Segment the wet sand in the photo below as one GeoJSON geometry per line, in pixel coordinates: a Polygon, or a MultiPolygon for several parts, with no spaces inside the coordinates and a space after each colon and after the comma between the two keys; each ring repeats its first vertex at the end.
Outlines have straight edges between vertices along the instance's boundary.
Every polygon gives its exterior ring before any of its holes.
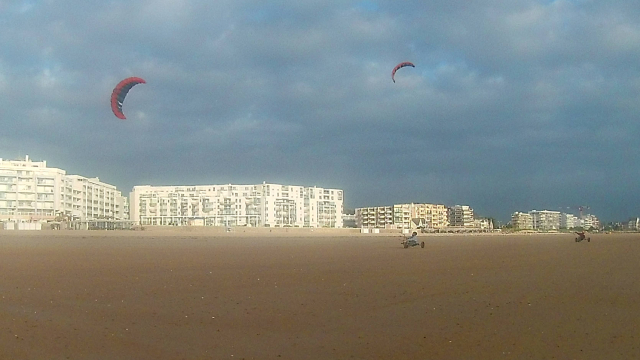
{"type": "Polygon", "coordinates": [[[386,236],[252,236],[196,233],[55,231],[27,232],[0,231],[0,359],[640,359],[640,234],[591,234],[592,242],[575,243],[572,235],[494,236],[421,236],[427,247],[402,249],[397,238],[386,236]]]}

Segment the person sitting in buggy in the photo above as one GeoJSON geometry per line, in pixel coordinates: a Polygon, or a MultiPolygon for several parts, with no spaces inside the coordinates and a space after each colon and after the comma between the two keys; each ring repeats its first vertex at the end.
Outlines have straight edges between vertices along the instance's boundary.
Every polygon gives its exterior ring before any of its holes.
{"type": "Polygon", "coordinates": [[[586,237],[585,232],[586,231],[583,231],[579,232],[575,232],[578,236],[575,240],[576,242],[580,242],[584,240],[588,240],[586,241],[590,242],[590,237],[586,237]]]}
{"type": "Polygon", "coordinates": [[[409,246],[414,246],[418,245],[418,241],[417,232],[414,231],[410,237],[405,239],[405,244],[407,244],[409,246]]]}

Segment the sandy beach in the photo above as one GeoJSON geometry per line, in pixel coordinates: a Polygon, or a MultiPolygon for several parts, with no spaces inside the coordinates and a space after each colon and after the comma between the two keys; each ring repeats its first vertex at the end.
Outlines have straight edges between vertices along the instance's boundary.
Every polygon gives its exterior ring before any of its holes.
{"type": "Polygon", "coordinates": [[[491,236],[421,236],[426,248],[403,249],[396,236],[306,234],[272,235],[173,231],[0,231],[0,358],[9,359],[640,359],[640,234],[591,234],[591,242],[575,243],[572,235],[491,236]]]}

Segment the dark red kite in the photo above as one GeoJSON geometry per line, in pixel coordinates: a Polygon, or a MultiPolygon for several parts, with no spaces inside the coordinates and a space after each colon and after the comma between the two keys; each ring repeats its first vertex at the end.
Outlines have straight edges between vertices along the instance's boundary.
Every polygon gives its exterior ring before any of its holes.
{"type": "Polygon", "coordinates": [[[123,119],[127,119],[123,113],[122,108],[123,102],[127,94],[132,87],[138,84],[147,82],[143,79],[138,77],[130,77],[123,80],[117,84],[112,93],[111,98],[111,106],[112,110],[116,117],[123,119]]]}
{"type": "Polygon", "coordinates": [[[392,72],[392,76],[391,76],[394,83],[395,83],[395,78],[394,78],[396,71],[402,68],[407,66],[414,67],[416,66],[413,63],[409,62],[403,62],[397,65],[396,65],[392,72]]]}

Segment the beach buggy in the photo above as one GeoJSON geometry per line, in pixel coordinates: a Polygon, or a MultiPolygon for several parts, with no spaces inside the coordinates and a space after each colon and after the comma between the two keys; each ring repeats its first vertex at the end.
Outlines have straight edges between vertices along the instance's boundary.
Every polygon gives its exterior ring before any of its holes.
{"type": "Polygon", "coordinates": [[[574,232],[579,236],[575,238],[575,242],[580,242],[584,240],[588,240],[586,241],[590,242],[590,237],[586,237],[585,232],[583,231],[581,232],[574,232]]]}
{"type": "Polygon", "coordinates": [[[413,232],[411,237],[407,238],[405,236],[405,238],[402,242],[403,247],[406,248],[412,247],[420,245],[421,249],[425,247],[425,245],[424,241],[420,242],[418,242],[417,236],[417,232],[413,232]]]}

